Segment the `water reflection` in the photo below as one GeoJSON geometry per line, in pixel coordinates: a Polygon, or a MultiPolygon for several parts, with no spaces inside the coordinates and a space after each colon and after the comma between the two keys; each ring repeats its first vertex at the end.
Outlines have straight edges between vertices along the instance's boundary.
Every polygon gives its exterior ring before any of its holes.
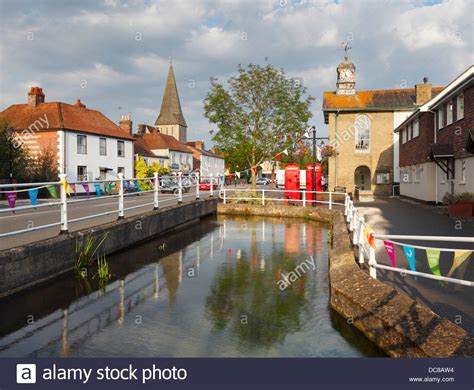
{"type": "Polygon", "coordinates": [[[306,224],[296,221],[253,218],[220,218],[206,220],[197,225],[174,233],[111,257],[109,263],[113,278],[103,292],[97,285],[83,286],[72,276],[65,276],[45,285],[0,301],[0,356],[298,356],[349,356],[378,355],[377,351],[364,339],[357,344],[335,330],[349,326],[337,323],[328,307],[326,230],[324,225],[306,224]],[[282,292],[276,282],[310,256],[315,256],[318,270],[304,272],[282,292]],[[34,320],[26,323],[30,315],[34,320]]]}

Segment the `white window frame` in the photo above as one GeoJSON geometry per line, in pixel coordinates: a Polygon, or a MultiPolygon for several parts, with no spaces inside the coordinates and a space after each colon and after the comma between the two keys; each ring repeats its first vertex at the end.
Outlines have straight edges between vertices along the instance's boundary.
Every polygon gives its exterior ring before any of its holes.
{"type": "Polygon", "coordinates": [[[413,123],[412,133],[412,137],[413,139],[418,137],[419,135],[419,120],[417,119],[415,119],[413,123]]]}
{"type": "Polygon", "coordinates": [[[76,173],[77,181],[87,181],[87,166],[82,166],[78,165],[76,169],[76,173]],[[79,168],[83,168],[83,171],[85,171],[81,174],[79,174],[79,168]]]}
{"type": "Polygon", "coordinates": [[[100,137],[99,140],[99,155],[104,156],[108,155],[107,154],[107,138],[103,137],[100,137]],[[104,145],[102,145],[102,141],[104,141],[104,145]],[[104,153],[102,153],[102,149],[104,149],[104,153]],[[103,146],[105,147],[102,147],[103,146]]]}
{"type": "Polygon", "coordinates": [[[410,122],[407,126],[407,142],[411,140],[412,138],[412,125],[410,122]]]}
{"type": "Polygon", "coordinates": [[[405,126],[402,130],[402,144],[405,144],[407,141],[407,129],[405,126]]]}
{"type": "Polygon", "coordinates": [[[120,157],[125,157],[125,141],[121,140],[117,140],[117,156],[120,157]],[[120,152],[121,149],[119,145],[123,145],[123,149],[122,147],[123,152],[121,155],[120,152]]]}
{"type": "Polygon", "coordinates": [[[366,123],[370,124],[369,125],[367,129],[363,129],[365,138],[362,138],[360,132],[360,128],[356,126],[356,129],[354,137],[355,145],[355,151],[358,152],[369,152],[371,148],[371,130],[370,123],[371,123],[369,118],[367,118],[366,123]]]}
{"type": "Polygon", "coordinates": [[[464,118],[464,94],[462,93],[456,97],[456,121],[464,118]]]}
{"type": "Polygon", "coordinates": [[[87,137],[86,135],[78,134],[77,137],[77,154],[87,154],[87,137]],[[80,142],[80,140],[84,140],[84,143],[80,142]]]}
{"type": "Polygon", "coordinates": [[[460,161],[459,159],[460,171],[460,184],[466,184],[466,161],[465,159],[461,159],[460,161]]]}
{"type": "Polygon", "coordinates": [[[441,130],[444,126],[444,111],[442,107],[440,107],[437,112],[437,130],[441,130]]]}
{"type": "Polygon", "coordinates": [[[451,99],[446,105],[447,114],[446,117],[446,126],[448,126],[452,124],[453,122],[453,102],[451,99]]]}
{"type": "Polygon", "coordinates": [[[390,173],[388,172],[377,172],[376,175],[376,184],[390,184],[390,173]]]}

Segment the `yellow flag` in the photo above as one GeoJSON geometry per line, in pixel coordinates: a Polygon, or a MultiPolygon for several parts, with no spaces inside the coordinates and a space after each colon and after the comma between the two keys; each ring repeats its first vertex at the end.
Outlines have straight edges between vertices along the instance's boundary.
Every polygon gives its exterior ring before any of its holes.
{"type": "Polygon", "coordinates": [[[70,195],[70,189],[69,185],[65,179],[63,179],[62,178],[61,183],[64,187],[66,191],[67,195],[71,196],[70,195]]]}
{"type": "Polygon", "coordinates": [[[455,250],[454,255],[453,263],[451,267],[447,275],[449,278],[455,270],[460,266],[469,258],[472,253],[472,251],[456,251],[455,250]]]}

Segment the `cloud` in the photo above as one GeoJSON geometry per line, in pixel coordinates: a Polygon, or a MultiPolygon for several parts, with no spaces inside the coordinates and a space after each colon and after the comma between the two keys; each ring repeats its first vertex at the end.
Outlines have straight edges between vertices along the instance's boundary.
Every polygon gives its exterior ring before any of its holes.
{"type": "Polygon", "coordinates": [[[269,62],[278,68],[284,68],[289,77],[301,77],[310,94],[315,97],[313,123],[320,128],[324,128],[321,112],[322,91],[335,88],[337,64],[342,60],[341,41],[349,40],[352,47],[350,58],[357,66],[356,89],[378,89],[396,87],[403,83],[413,85],[427,75],[436,86],[446,84],[473,62],[471,24],[474,3],[468,0],[448,0],[435,4],[416,0],[382,1],[373,0],[340,2],[327,0],[305,1],[266,0],[257,2],[137,0],[116,0],[68,2],[23,0],[25,1],[1,1],[0,25],[0,111],[12,104],[26,101],[27,90],[33,83],[44,87],[47,100],[73,102],[79,97],[90,107],[98,109],[115,121],[124,113],[132,113],[134,122],[154,123],[158,114],[170,59],[172,57],[181,100],[190,136],[202,138],[210,146],[209,124],[202,114],[202,102],[209,88],[209,78],[216,76],[223,80],[236,73],[238,64],[269,62]],[[87,88],[81,88],[81,80],[87,80],[87,88]]]}

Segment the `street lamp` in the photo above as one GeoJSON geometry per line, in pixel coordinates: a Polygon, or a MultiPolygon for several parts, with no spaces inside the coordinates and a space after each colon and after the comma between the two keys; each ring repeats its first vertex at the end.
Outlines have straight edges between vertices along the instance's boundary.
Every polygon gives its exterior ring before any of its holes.
{"type": "Polygon", "coordinates": [[[9,176],[10,184],[14,183],[13,182],[13,167],[12,148],[12,141],[14,130],[12,127],[8,127],[6,131],[7,135],[7,138],[9,146],[9,176]]]}

